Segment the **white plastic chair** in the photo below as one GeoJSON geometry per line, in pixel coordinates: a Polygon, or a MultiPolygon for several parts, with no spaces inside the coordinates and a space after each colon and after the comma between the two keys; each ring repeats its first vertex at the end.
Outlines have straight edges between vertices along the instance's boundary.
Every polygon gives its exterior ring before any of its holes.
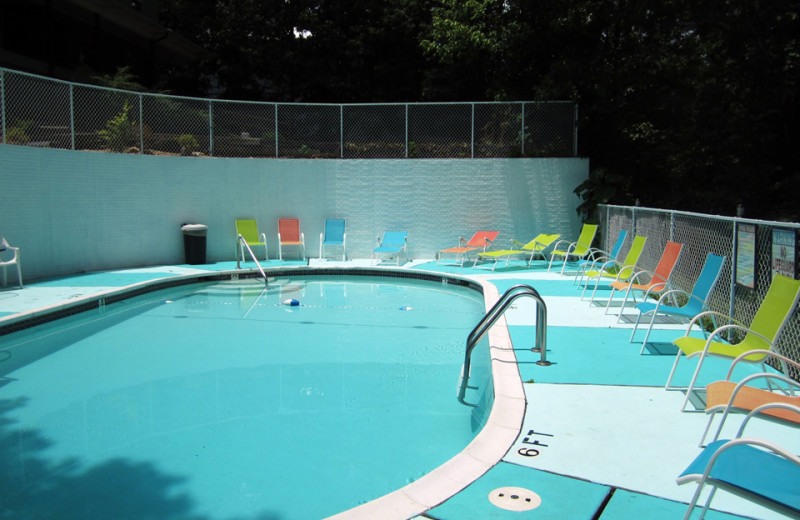
{"type": "Polygon", "coordinates": [[[8,250],[9,251],[13,252],[13,256],[10,260],[5,260],[0,257],[0,265],[3,269],[3,286],[7,286],[7,267],[14,265],[16,266],[17,276],[19,288],[23,288],[23,284],[21,270],[21,266],[19,248],[10,246],[4,237],[0,237],[0,253],[8,250]]]}

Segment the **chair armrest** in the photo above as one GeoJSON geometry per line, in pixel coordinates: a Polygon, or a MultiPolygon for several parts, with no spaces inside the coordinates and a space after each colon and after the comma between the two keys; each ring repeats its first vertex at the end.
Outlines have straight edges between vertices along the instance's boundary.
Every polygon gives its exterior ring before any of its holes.
{"type": "Polygon", "coordinates": [[[700,299],[690,293],[689,292],[677,287],[673,287],[673,288],[667,291],[662,293],[659,297],[659,302],[664,299],[668,297],[672,297],[673,294],[681,294],[691,298],[693,297],[699,300],[700,299]]]}
{"type": "MultiPolygon", "coordinates": [[[[755,349],[743,353],[736,357],[732,362],[725,380],[730,380],[736,364],[737,364],[744,359],[754,354],[762,354],[779,359],[785,364],[790,364],[800,370],[800,363],[777,352],[771,350],[755,349]]],[[[800,382],[796,384],[800,386],[800,382]]]]}
{"type": "MultiPolygon", "coordinates": [[[[748,415],[744,418],[736,435],[737,439],[741,438],[745,428],[751,418],[759,414],[766,409],[772,409],[779,408],[795,412],[800,414],[800,407],[788,403],[772,402],[763,404],[755,408],[747,414],[748,415]]],[[[792,454],[792,457],[797,457],[796,455],[792,454]]],[[[798,463],[800,463],[800,459],[798,459],[798,463]]]]}
{"type": "Polygon", "coordinates": [[[622,265],[621,263],[617,262],[617,263],[621,265],[616,275],[616,281],[620,281],[622,274],[626,272],[626,270],[629,270],[633,272],[631,276],[635,275],[638,271],[637,270],[637,266],[635,265],[622,265]]]}
{"type": "Polygon", "coordinates": [[[568,252],[573,249],[576,244],[576,242],[569,242],[568,240],[564,239],[558,239],[553,246],[554,250],[560,248],[561,244],[565,244],[567,247],[567,252],[568,252]]]}
{"type": "Polygon", "coordinates": [[[710,310],[699,313],[695,316],[690,322],[687,328],[687,331],[685,335],[688,335],[693,325],[704,318],[709,316],[714,317],[718,317],[723,318],[740,326],[746,328],[742,323],[729,316],[719,312],[710,310]]]}
{"type": "MultiPolygon", "coordinates": [[[[634,273],[628,280],[629,283],[640,283],[641,278],[647,275],[654,276],[650,271],[643,269],[639,269],[639,270],[634,272],[634,273]]],[[[635,270],[635,265],[634,268],[635,270]]]]}
{"type": "MultiPolygon", "coordinates": [[[[672,291],[672,285],[667,281],[658,281],[646,290],[642,301],[646,301],[649,296],[654,292],[659,291],[672,291]],[[665,289],[658,289],[663,286],[665,289]]],[[[661,295],[659,295],[657,305],[659,305],[661,300],[661,295]]]]}

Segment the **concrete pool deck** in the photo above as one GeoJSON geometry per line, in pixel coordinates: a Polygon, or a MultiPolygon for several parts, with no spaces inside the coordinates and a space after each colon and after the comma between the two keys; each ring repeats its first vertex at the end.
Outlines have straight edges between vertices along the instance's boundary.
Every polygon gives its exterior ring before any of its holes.
{"type": "MultiPolygon", "coordinates": [[[[499,454],[466,458],[468,467],[453,465],[438,470],[446,474],[444,489],[425,488],[423,477],[411,492],[396,492],[399,518],[407,517],[402,508],[406,506],[422,519],[509,518],[527,515],[495,506],[501,488],[521,488],[514,499],[506,499],[510,506],[519,506],[528,490],[541,498],[541,506],[526,514],[535,518],[626,520],[682,517],[695,485],[678,486],[674,479],[699,452],[698,443],[707,419],[703,412],[679,412],[684,393],[662,389],[675,355],[669,343],[686,329],[681,325],[661,323],[651,337],[651,348],[643,355],[639,355],[640,344],[628,342],[632,325],[581,299],[572,277],[546,272],[546,264],[537,261],[529,270],[519,263],[495,269],[461,267],[420,259],[402,267],[410,269],[457,274],[492,284],[501,293],[515,283],[528,283],[538,290],[548,306],[547,357],[552,366],[538,366],[539,353],[533,353],[535,304],[529,299],[519,299],[506,314],[508,344],[493,352],[495,363],[514,377],[523,393],[520,410],[512,410],[498,420],[511,423],[498,434],[505,438],[496,445],[499,454]],[[476,479],[465,477],[463,472],[474,472],[476,479]]],[[[82,274],[29,284],[25,289],[0,289],[0,326],[69,304],[156,280],[234,271],[234,261],[201,266],[159,266],[82,274]]],[[[720,491],[714,499],[708,518],[786,518],[720,491]]],[[[769,421],[754,421],[747,434],[767,438],[790,447],[797,430],[769,421]]],[[[727,362],[711,359],[704,371],[709,380],[725,377],[727,362]]],[[[328,262],[310,260],[311,267],[366,267],[370,261],[328,262]]],[[[307,263],[269,261],[264,268],[303,266],[307,263]]],[[[677,383],[683,383],[695,364],[684,361],[677,383]]],[[[367,507],[346,517],[375,518],[367,507]]],[[[732,417],[723,436],[733,434],[739,423],[732,417]]]]}

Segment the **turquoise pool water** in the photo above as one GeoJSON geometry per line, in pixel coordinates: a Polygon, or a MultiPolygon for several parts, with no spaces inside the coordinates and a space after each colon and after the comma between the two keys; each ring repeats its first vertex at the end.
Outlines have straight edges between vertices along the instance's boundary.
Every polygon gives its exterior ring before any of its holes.
{"type": "Polygon", "coordinates": [[[475,350],[468,399],[479,406],[465,406],[456,399],[465,338],[484,312],[482,295],[468,288],[422,281],[360,277],[346,278],[311,278],[275,280],[268,289],[251,281],[194,285],[138,296],[93,312],[3,337],[0,357],[0,518],[66,518],[299,519],[322,518],[370,500],[415,480],[461,451],[479,431],[492,402],[486,344],[475,350]]]}

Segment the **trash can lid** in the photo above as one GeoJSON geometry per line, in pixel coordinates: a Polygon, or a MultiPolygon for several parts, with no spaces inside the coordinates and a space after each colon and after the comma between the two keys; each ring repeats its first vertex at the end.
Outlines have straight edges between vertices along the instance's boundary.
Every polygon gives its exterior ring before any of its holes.
{"type": "Polygon", "coordinates": [[[200,231],[207,230],[208,226],[207,225],[199,224],[185,224],[181,226],[181,231],[200,231]]]}

